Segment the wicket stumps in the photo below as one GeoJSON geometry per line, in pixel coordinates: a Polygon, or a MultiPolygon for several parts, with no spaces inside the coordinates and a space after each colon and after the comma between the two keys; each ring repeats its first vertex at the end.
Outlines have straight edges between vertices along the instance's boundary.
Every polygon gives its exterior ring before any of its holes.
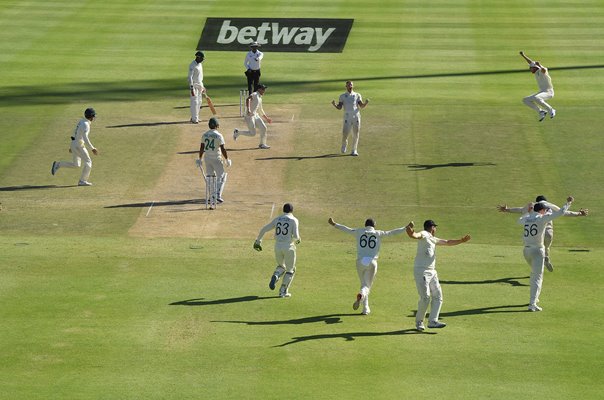
{"type": "Polygon", "coordinates": [[[239,101],[240,109],[240,117],[243,117],[245,114],[245,102],[249,94],[247,89],[242,89],[239,91],[240,97],[240,103],[239,101]]]}
{"type": "Polygon", "coordinates": [[[215,172],[211,175],[205,176],[206,190],[205,194],[206,198],[206,208],[212,210],[216,208],[217,204],[217,177],[215,172]]]}

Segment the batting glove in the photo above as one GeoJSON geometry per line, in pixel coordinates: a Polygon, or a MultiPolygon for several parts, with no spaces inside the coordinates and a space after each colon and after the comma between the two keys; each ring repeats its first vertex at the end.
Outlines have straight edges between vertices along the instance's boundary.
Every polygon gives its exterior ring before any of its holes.
{"type": "Polygon", "coordinates": [[[201,167],[202,162],[201,159],[196,159],[195,161],[196,165],[198,168],[201,167]]]}
{"type": "Polygon", "coordinates": [[[227,167],[231,167],[232,165],[232,161],[230,158],[226,160],[226,163],[227,167]]]}
{"type": "Polygon", "coordinates": [[[262,249],[261,242],[257,240],[255,241],[253,246],[254,250],[261,251],[262,251],[262,249]]]}

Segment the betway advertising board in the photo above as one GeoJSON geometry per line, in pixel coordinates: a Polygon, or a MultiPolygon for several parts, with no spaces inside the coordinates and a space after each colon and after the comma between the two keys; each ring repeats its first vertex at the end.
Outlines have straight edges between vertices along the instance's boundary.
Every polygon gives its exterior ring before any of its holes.
{"type": "Polygon", "coordinates": [[[287,52],[297,52],[338,53],[343,51],[354,20],[350,19],[279,18],[207,18],[197,48],[199,50],[236,51],[247,51],[251,42],[259,42],[262,51],[287,52]]]}

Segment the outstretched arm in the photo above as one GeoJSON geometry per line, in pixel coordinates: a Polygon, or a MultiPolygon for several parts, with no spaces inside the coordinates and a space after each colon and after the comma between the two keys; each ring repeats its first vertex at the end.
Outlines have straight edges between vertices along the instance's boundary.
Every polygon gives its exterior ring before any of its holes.
{"type": "Polygon", "coordinates": [[[338,229],[345,232],[353,234],[355,233],[355,229],[353,229],[344,225],[336,223],[333,219],[333,218],[330,217],[328,220],[328,223],[338,229]]]}
{"type": "Polygon", "coordinates": [[[506,203],[502,205],[498,205],[497,207],[498,211],[502,212],[515,213],[524,213],[528,212],[528,208],[527,206],[523,207],[508,207],[506,203]]]}
{"type": "Polygon", "coordinates": [[[442,240],[436,243],[439,245],[443,245],[450,246],[458,245],[462,243],[464,243],[470,240],[471,236],[468,234],[466,235],[460,239],[456,239],[442,240]]]}
{"type": "Polygon", "coordinates": [[[532,60],[528,57],[525,55],[523,51],[520,51],[519,53],[526,61],[529,65],[534,62],[532,61],[534,60],[532,60]]]}

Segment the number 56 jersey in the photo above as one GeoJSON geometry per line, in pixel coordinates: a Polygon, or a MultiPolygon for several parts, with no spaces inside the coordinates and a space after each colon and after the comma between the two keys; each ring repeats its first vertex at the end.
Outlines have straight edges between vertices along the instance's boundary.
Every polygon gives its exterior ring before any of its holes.
{"type": "Polygon", "coordinates": [[[568,202],[560,209],[547,214],[542,214],[532,211],[519,218],[518,223],[524,226],[523,235],[523,242],[525,246],[538,247],[544,247],[544,234],[547,224],[554,219],[565,214],[569,207],[568,202]]]}

